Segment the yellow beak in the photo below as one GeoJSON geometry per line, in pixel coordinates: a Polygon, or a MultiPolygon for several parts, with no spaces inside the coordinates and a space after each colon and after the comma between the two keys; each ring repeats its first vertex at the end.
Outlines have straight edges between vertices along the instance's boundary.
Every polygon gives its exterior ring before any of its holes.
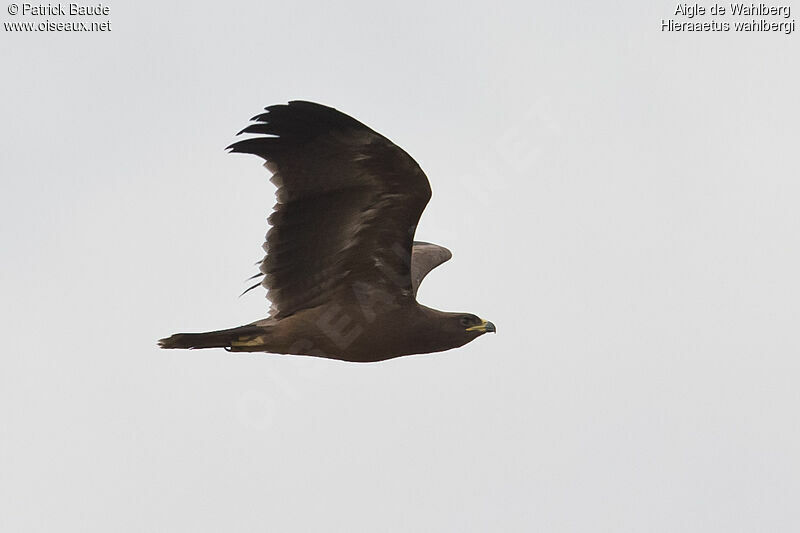
{"type": "Polygon", "coordinates": [[[496,330],[495,326],[491,321],[482,320],[482,324],[473,326],[466,328],[466,331],[491,332],[495,334],[496,330]]]}

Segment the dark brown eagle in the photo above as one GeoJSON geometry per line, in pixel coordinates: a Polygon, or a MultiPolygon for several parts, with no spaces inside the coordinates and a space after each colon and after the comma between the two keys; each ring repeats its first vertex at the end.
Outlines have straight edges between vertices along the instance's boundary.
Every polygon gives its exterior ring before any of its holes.
{"type": "Polygon", "coordinates": [[[192,349],[221,347],[233,352],[263,352],[316,356],[358,362],[374,362],[405,355],[443,351],[463,345],[488,332],[495,332],[495,325],[472,314],[443,312],[426,307],[416,301],[417,288],[427,273],[451,257],[450,251],[437,245],[413,241],[417,223],[432,194],[427,178],[417,163],[401,148],[355,119],[332,108],[306,101],[293,101],[286,105],[271,105],[240,133],[258,134],[229,146],[230,151],[253,154],[263,158],[277,188],[277,202],[269,219],[270,228],[263,246],[266,255],[260,263],[261,282],[272,305],[269,317],[244,326],[205,333],[179,333],[159,341],[160,347],[192,349]]]}

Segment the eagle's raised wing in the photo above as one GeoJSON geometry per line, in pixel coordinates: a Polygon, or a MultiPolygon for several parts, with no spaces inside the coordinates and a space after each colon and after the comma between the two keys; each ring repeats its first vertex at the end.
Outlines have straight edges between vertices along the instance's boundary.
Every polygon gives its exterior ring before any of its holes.
{"type": "Polygon", "coordinates": [[[452,257],[452,253],[448,249],[441,246],[429,243],[415,241],[413,244],[411,266],[411,279],[413,292],[415,296],[422,281],[429,272],[438,266],[447,261],[452,257]]]}
{"type": "Polygon", "coordinates": [[[415,291],[410,268],[413,238],[418,220],[431,195],[428,179],[418,165],[409,155],[386,138],[354,119],[332,108],[309,102],[293,101],[288,104],[266,107],[267,112],[252,118],[255,122],[240,132],[261,135],[231,144],[230,151],[254,154],[262,157],[278,189],[264,248],[267,254],[259,265],[275,317],[288,316],[301,309],[317,306],[338,297],[352,297],[354,288],[368,286],[398,297],[412,298],[415,291]]]}

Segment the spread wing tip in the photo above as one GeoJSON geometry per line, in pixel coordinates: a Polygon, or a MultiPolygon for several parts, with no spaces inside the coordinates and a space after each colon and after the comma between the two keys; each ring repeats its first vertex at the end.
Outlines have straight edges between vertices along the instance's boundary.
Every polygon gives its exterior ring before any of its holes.
{"type": "Polygon", "coordinates": [[[230,153],[246,153],[260,156],[265,159],[267,158],[267,154],[274,145],[274,141],[277,137],[257,137],[238,141],[225,148],[230,153]]]}

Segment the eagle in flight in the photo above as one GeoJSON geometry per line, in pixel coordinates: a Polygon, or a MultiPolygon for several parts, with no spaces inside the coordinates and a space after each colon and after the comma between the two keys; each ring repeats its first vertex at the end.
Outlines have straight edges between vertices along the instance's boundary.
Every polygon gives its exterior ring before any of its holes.
{"type": "Polygon", "coordinates": [[[337,109],[306,101],[296,101],[268,107],[240,132],[257,135],[230,145],[229,151],[261,156],[276,188],[277,202],[268,220],[270,226],[263,248],[267,255],[260,263],[260,285],[266,288],[271,305],[269,317],[244,326],[204,333],[179,333],[158,341],[162,348],[200,349],[221,347],[233,352],[261,352],[315,356],[357,362],[374,362],[412,354],[437,352],[459,347],[488,332],[496,332],[494,324],[469,313],[442,312],[419,304],[415,297],[422,279],[434,268],[451,258],[450,250],[434,244],[413,241],[417,223],[432,194],[426,175],[412,157],[385,137],[337,109]]]}

